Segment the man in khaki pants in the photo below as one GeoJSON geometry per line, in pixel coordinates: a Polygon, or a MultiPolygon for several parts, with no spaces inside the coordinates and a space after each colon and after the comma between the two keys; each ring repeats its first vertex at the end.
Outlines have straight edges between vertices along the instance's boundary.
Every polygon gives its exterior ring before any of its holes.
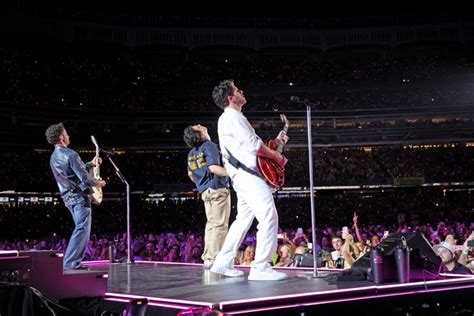
{"type": "Polygon", "coordinates": [[[205,247],[202,256],[204,263],[203,267],[208,270],[212,265],[224,242],[228,229],[228,224],[230,213],[230,196],[228,175],[225,169],[220,165],[221,163],[219,152],[217,145],[210,140],[206,127],[199,125],[189,126],[184,130],[184,140],[188,146],[192,148],[189,152],[187,163],[188,175],[195,184],[198,190],[202,195],[202,200],[204,201],[207,220],[205,231],[205,247]]]}

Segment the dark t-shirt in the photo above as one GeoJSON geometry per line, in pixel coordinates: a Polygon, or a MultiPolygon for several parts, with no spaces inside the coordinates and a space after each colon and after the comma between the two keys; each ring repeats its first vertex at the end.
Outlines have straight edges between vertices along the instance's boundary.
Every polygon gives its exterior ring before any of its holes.
{"type": "Polygon", "coordinates": [[[450,271],[444,266],[443,265],[443,269],[445,273],[460,274],[472,274],[471,270],[467,267],[463,265],[456,261],[454,269],[450,271]]]}
{"type": "Polygon", "coordinates": [[[187,169],[192,172],[194,177],[196,186],[199,192],[202,192],[209,188],[215,189],[228,187],[229,185],[228,177],[219,176],[211,172],[208,167],[212,165],[221,165],[220,157],[217,145],[210,141],[205,141],[200,147],[191,149],[188,155],[187,169]]]}

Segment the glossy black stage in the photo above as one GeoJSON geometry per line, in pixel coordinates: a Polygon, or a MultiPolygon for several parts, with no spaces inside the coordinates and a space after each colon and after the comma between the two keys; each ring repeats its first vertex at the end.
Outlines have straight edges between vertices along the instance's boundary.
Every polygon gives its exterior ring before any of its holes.
{"type": "MultiPolygon", "coordinates": [[[[90,271],[63,271],[62,266],[63,254],[53,251],[0,251],[0,268],[2,279],[0,286],[0,315],[13,308],[24,309],[25,301],[17,296],[34,298],[38,302],[58,303],[63,307],[83,313],[79,315],[121,315],[125,308],[139,304],[146,307],[146,315],[178,315],[243,314],[292,315],[306,313],[330,314],[355,311],[361,315],[394,315],[395,310],[411,309],[413,304],[420,304],[425,310],[427,306],[436,306],[436,309],[427,314],[438,314],[440,308],[464,304],[474,311],[474,276],[441,274],[435,280],[414,279],[407,283],[394,282],[377,285],[369,281],[338,281],[333,277],[341,271],[320,269],[318,278],[313,278],[312,268],[280,268],[290,276],[284,281],[248,281],[249,266],[237,266],[245,272],[245,277],[228,278],[203,269],[202,264],[187,264],[139,261],[134,263],[111,263],[107,261],[85,262],[90,271]],[[39,290],[41,294],[35,293],[33,289],[39,290]]],[[[27,308],[39,306],[31,301],[27,308]]]]}
{"type": "Polygon", "coordinates": [[[474,291],[474,276],[441,275],[437,280],[418,280],[403,284],[393,283],[377,285],[369,281],[334,282],[325,276],[339,271],[319,269],[320,278],[312,278],[312,269],[304,268],[279,268],[290,276],[284,281],[248,281],[247,276],[250,268],[242,266],[236,267],[245,271],[245,277],[228,278],[203,269],[201,264],[185,264],[150,262],[137,262],[132,264],[100,262],[91,262],[86,264],[93,270],[108,274],[108,285],[104,300],[107,304],[118,303],[127,304],[131,299],[144,298],[150,300],[147,315],[190,313],[201,310],[217,310],[226,314],[256,313],[279,314],[293,314],[297,311],[311,311],[315,308],[335,310],[336,305],[341,311],[356,308],[363,313],[359,306],[361,301],[368,301],[367,308],[372,308],[374,304],[383,309],[385,301],[392,304],[409,300],[432,299],[439,301],[451,297],[459,302],[461,292],[464,299],[472,300],[474,291]]]}

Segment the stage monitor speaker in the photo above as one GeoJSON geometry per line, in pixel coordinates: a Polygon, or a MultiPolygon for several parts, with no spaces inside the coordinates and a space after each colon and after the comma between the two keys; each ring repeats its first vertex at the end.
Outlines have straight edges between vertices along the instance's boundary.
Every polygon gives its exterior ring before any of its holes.
{"type": "MultiPolygon", "coordinates": [[[[441,260],[437,255],[422,233],[416,232],[418,233],[395,233],[391,234],[381,242],[380,246],[382,247],[383,251],[384,281],[397,281],[397,272],[395,258],[395,248],[402,243],[401,236],[405,237],[408,247],[411,248],[410,257],[410,280],[417,280],[436,279],[439,275],[441,260]]],[[[369,274],[370,272],[370,252],[368,252],[354,262],[353,267],[364,271],[369,274]]]]}
{"type": "MultiPolygon", "coordinates": [[[[293,258],[295,267],[314,267],[314,263],[313,254],[309,253],[304,253],[306,254],[295,254],[293,258]]],[[[317,256],[316,259],[316,264],[319,269],[322,265],[322,260],[321,256],[317,256]]]]}
{"type": "MultiPolygon", "coordinates": [[[[307,252],[303,254],[296,254],[292,257],[294,262],[292,266],[297,267],[314,267],[314,261],[312,252],[307,252]]],[[[320,268],[326,266],[326,262],[331,259],[331,253],[324,250],[320,250],[316,252],[316,263],[318,268],[320,268]]]]}

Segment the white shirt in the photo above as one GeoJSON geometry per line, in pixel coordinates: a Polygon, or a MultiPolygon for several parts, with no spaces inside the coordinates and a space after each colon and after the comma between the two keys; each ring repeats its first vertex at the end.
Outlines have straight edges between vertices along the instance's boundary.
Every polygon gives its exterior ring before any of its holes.
{"type": "Polygon", "coordinates": [[[244,115],[240,111],[227,107],[218,120],[218,132],[220,148],[222,152],[224,165],[231,179],[238,172],[228,161],[228,151],[232,153],[233,156],[250,169],[257,170],[257,153],[263,141],[256,135],[255,131],[244,115]]]}

